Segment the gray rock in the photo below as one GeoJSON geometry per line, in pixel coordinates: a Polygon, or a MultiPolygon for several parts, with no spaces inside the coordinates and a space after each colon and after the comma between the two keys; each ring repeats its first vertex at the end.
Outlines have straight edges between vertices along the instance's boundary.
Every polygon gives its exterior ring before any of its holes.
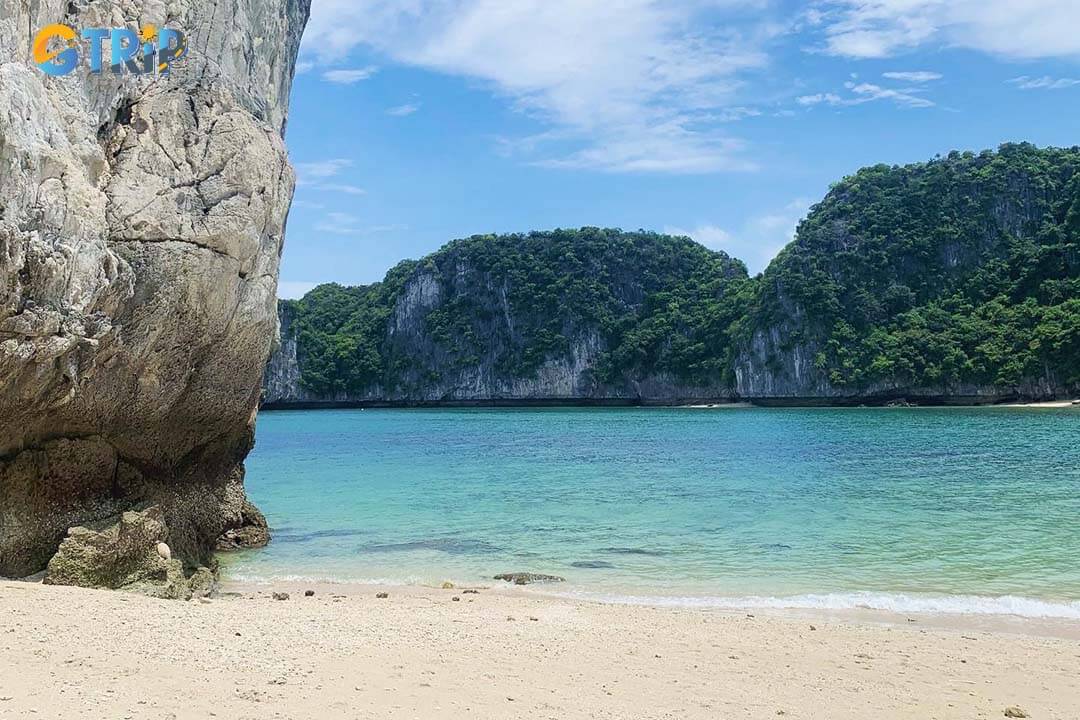
{"type": "Polygon", "coordinates": [[[217,581],[214,572],[207,567],[198,567],[188,578],[181,560],[163,557],[158,548],[169,532],[161,509],[158,505],[125,512],[117,517],[90,525],[71,528],[47,567],[43,580],[44,584],[123,590],[166,599],[188,599],[210,595],[217,581]]]}
{"type": "Polygon", "coordinates": [[[289,593],[283,592],[274,592],[272,595],[273,599],[277,601],[285,601],[290,599],[289,593]]]}
{"type": "Polygon", "coordinates": [[[507,573],[494,576],[494,579],[509,582],[518,585],[564,582],[565,579],[557,576],[525,572],[518,572],[514,573],[507,573]]]}
{"type": "Polygon", "coordinates": [[[220,551],[259,548],[264,547],[270,542],[271,534],[265,517],[250,501],[245,500],[242,507],[238,526],[230,527],[217,539],[216,548],[220,551]]]}
{"type": "Polygon", "coordinates": [[[26,576],[45,568],[70,527],[92,524],[148,502],[162,508],[172,558],[190,567],[207,564],[216,540],[227,528],[243,526],[243,459],[251,447],[260,379],[276,333],[276,285],[285,221],[294,183],[282,136],[296,55],[310,0],[102,0],[83,2],[0,0],[0,388],[0,575],[26,576]],[[185,31],[191,51],[166,79],[91,74],[83,67],[63,78],[48,77],[30,63],[28,33],[57,20],[76,27],[112,26],[120,22],[166,25],[185,31]]]}

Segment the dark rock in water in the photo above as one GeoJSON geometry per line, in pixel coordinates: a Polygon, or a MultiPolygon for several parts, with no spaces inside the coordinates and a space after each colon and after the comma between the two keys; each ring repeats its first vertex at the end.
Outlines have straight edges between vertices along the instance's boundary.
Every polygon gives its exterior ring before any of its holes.
{"type": "Polygon", "coordinates": [[[600,551],[612,554],[648,556],[657,557],[664,555],[663,552],[639,548],[610,547],[608,548],[604,548],[600,551]]]}
{"type": "Polygon", "coordinates": [[[316,593],[315,592],[314,590],[306,590],[304,594],[306,598],[307,597],[314,597],[316,593]]]}
{"type": "Polygon", "coordinates": [[[372,545],[362,547],[361,551],[367,553],[384,553],[411,552],[421,550],[429,550],[441,552],[451,555],[464,555],[493,554],[502,550],[496,546],[484,541],[465,538],[434,538],[422,540],[400,543],[372,545]]]}
{"type": "Polygon", "coordinates": [[[545,583],[565,582],[565,579],[557,576],[524,572],[506,573],[494,576],[494,579],[509,582],[518,585],[545,583]]]}
{"type": "Polygon", "coordinates": [[[572,567],[586,569],[611,569],[615,567],[613,564],[605,561],[579,561],[571,564],[572,567]]]}
{"type": "Polygon", "coordinates": [[[161,508],[156,505],[126,512],[98,523],[71,528],[56,553],[49,562],[43,580],[45,584],[124,590],[166,599],[188,599],[208,596],[215,586],[216,577],[210,569],[201,566],[188,578],[180,560],[167,557],[159,549],[169,533],[161,508]]]}
{"type": "Polygon", "coordinates": [[[259,548],[264,547],[270,542],[271,536],[265,516],[250,501],[244,500],[238,521],[233,527],[229,527],[218,539],[216,543],[216,550],[223,551],[259,548]]]}
{"type": "Polygon", "coordinates": [[[279,601],[285,601],[290,599],[289,593],[283,592],[273,592],[273,599],[279,601]]]}

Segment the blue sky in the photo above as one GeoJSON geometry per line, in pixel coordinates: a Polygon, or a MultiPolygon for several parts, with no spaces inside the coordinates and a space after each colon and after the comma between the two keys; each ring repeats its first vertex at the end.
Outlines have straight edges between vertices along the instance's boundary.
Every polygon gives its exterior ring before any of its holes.
{"type": "Polygon", "coordinates": [[[321,282],[373,283],[401,259],[421,257],[453,239],[473,234],[591,225],[676,232],[743,259],[757,273],[791,237],[797,222],[835,181],[867,164],[917,162],[954,149],[983,150],[1011,140],[1068,146],[1080,143],[1080,3],[1075,0],[823,0],[809,4],[764,0],[315,0],[294,87],[287,141],[300,178],[288,228],[280,295],[292,298],[321,282]]]}

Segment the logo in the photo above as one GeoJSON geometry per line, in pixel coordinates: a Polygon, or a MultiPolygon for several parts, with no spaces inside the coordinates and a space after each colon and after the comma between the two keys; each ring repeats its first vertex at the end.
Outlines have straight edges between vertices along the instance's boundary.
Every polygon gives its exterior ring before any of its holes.
{"type": "Polygon", "coordinates": [[[137,31],[127,28],[86,28],[80,33],[65,24],[52,24],[41,29],[34,38],[31,49],[33,61],[40,70],[51,76],[65,76],[77,68],[84,50],[89,61],[90,73],[101,74],[106,57],[111,72],[120,76],[126,72],[138,75],[167,75],[172,63],[186,55],[187,47],[185,35],[178,30],[147,25],[137,31]]]}

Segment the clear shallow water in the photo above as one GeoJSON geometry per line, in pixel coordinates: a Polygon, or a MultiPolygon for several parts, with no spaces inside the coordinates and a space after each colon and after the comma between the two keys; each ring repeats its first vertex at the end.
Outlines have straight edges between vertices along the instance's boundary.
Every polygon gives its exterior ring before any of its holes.
{"type": "Polygon", "coordinates": [[[999,409],[616,409],[305,411],[264,413],[259,417],[257,448],[248,461],[247,487],[275,530],[271,547],[229,558],[225,572],[239,580],[309,579],[392,583],[479,582],[503,571],[534,571],[566,576],[568,583],[549,590],[612,600],[707,605],[826,607],[878,607],[900,611],[987,612],[1080,618],[1080,411],[1003,408],[999,409]]]}

